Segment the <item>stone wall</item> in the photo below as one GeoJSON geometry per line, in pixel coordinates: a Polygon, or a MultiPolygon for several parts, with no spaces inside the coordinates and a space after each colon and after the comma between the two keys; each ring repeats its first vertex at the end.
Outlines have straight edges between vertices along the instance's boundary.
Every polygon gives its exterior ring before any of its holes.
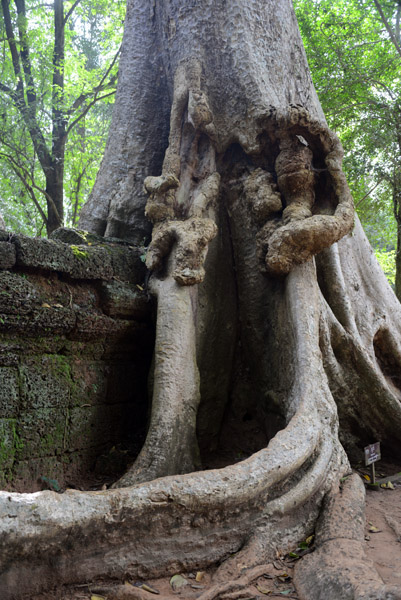
{"type": "MultiPolygon", "coordinates": [[[[76,236],[77,243],[71,244],[55,240],[35,239],[0,231],[0,488],[19,491],[36,490],[44,487],[95,486],[98,480],[114,476],[124,469],[144,434],[147,406],[146,395],[147,379],[153,344],[153,331],[150,306],[144,287],[145,270],[138,249],[116,241],[106,242],[100,238],[76,236]]],[[[59,237],[69,239],[69,233],[65,231],[59,237]]]]}

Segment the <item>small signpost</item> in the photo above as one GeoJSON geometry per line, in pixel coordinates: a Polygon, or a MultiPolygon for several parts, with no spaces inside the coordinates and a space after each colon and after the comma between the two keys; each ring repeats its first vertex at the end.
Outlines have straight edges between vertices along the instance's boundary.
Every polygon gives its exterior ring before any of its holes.
{"type": "Polygon", "coordinates": [[[365,466],[371,465],[372,483],[374,486],[375,482],[375,468],[374,463],[381,459],[380,442],[376,442],[378,443],[371,444],[364,448],[365,460],[365,466]]]}

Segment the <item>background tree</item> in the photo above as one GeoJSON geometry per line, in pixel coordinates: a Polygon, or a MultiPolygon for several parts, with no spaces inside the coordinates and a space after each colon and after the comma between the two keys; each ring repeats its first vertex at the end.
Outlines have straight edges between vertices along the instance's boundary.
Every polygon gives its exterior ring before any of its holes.
{"type": "Polygon", "coordinates": [[[51,3],[16,0],[2,0],[0,30],[3,58],[0,76],[0,165],[3,175],[0,191],[4,207],[4,215],[10,227],[20,230],[22,221],[30,234],[37,234],[45,224],[48,234],[64,222],[64,188],[67,196],[67,222],[74,225],[83,196],[92,186],[110,114],[105,103],[112,101],[115,90],[120,39],[125,5],[122,1],[113,3],[113,12],[104,0],[69,2],[57,0],[51,3]]]}
{"type": "MultiPolygon", "coordinates": [[[[391,598],[390,591],[375,573],[360,578],[363,571],[363,537],[342,525],[343,515],[353,513],[362,523],[364,490],[361,481],[351,476],[339,493],[339,482],[350,473],[349,457],[359,461],[366,443],[381,440],[383,455],[401,456],[401,307],[378,264],[357,220],[353,229],[353,205],[341,166],[342,150],[337,138],[328,128],[312,84],[291,0],[171,0],[167,2],[129,0],[113,121],[105,155],[91,198],[82,211],[81,226],[93,232],[136,240],[151,239],[145,260],[150,271],[149,290],[158,302],[150,421],[146,441],[134,464],[113,489],[96,493],[71,491],[59,497],[47,491],[35,495],[0,493],[0,553],[3,596],[8,599],[54,583],[109,577],[146,576],[220,563],[219,574],[241,572],[290,548],[313,531],[319,512],[325,513],[334,495],[344,503],[335,520],[335,535],[320,539],[323,556],[339,542],[346,569],[330,555],[322,576],[315,567],[296,579],[301,599],[391,598]],[[244,461],[236,462],[237,443],[242,445],[244,461]],[[251,425],[258,436],[248,436],[251,425]],[[96,545],[87,544],[95,534],[96,545]]],[[[125,587],[119,597],[140,597],[139,591],[125,587]]],[[[223,597],[221,589],[203,594],[203,600],[223,597]]]]}
{"type": "Polygon", "coordinates": [[[400,124],[401,120],[401,85],[399,75],[401,66],[400,23],[401,3],[396,0],[385,1],[371,0],[338,0],[331,2],[324,0],[296,0],[295,4],[298,20],[314,82],[326,116],[330,125],[338,134],[346,150],[344,168],[362,223],[384,269],[395,286],[397,296],[401,298],[401,219],[400,196],[401,148],[400,124]]]}

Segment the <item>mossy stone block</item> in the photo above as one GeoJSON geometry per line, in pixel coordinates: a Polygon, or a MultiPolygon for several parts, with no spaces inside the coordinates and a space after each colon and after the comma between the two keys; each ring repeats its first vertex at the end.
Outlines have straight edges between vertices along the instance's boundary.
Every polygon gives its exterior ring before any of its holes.
{"type": "Polygon", "coordinates": [[[113,245],[108,248],[110,254],[111,262],[114,274],[119,280],[125,281],[136,284],[140,284],[144,282],[147,270],[143,260],[141,260],[142,250],[134,246],[130,246],[126,247],[113,245]]]}
{"type": "Polygon", "coordinates": [[[69,420],[68,408],[42,408],[35,411],[26,411],[21,414],[18,423],[18,434],[25,444],[18,453],[18,460],[58,456],[62,454],[66,447],[65,443],[67,436],[69,420]]]}
{"type": "Polygon", "coordinates": [[[0,269],[10,269],[15,266],[16,260],[16,250],[14,245],[8,242],[0,241],[0,269]]]}
{"type": "Polygon", "coordinates": [[[71,375],[74,385],[71,389],[71,405],[80,405],[83,403],[92,405],[105,403],[107,395],[109,367],[103,361],[92,361],[81,358],[77,358],[71,361],[71,375]]]}
{"type": "Polygon", "coordinates": [[[115,339],[116,337],[127,336],[131,335],[131,330],[138,326],[136,322],[128,322],[111,318],[105,315],[87,311],[80,311],[77,315],[76,329],[73,334],[81,339],[89,340],[92,339],[115,339]]]}
{"type": "Polygon", "coordinates": [[[17,368],[7,367],[0,367],[0,419],[9,418],[16,418],[18,414],[20,401],[19,388],[19,376],[17,368]]]}
{"type": "Polygon", "coordinates": [[[73,268],[74,260],[74,256],[69,245],[45,239],[34,239],[21,235],[17,235],[15,241],[17,252],[17,262],[18,266],[43,269],[51,271],[55,271],[67,273],[73,268]]]}
{"type": "Polygon", "coordinates": [[[17,452],[21,450],[22,443],[17,433],[17,423],[16,419],[0,419],[0,472],[4,473],[4,471],[11,469],[13,465],[17,452]]]}
{"type": "Polygon", "coordinates": [[[28,460],[22,460],[15,464],[13,471],[13,488],[16,491],[26,491],[27,487],[33,492],[44,489],[46,487],[41,480],[42,476],[62,483],[64,478],[64,466],[59,457],[53,456],[51,457],[36,458],[28,460]]]}
{"type": "Polygon", "coordinates": [[[108,315],[115,318],[130,318],[140,320],[144,320],[149,318],[151,305],[147,297],[145,292],[140,290],[136,285],[117,281],[111,281],[109,282],[102,282],[101,289],[101,297],[103,310],[108,315]]]}
{"type": "Polygon", "coordinates": [[[110,256],[105,248],[69,245],[62,242],[46,239],[33,239],[20,235],[16,237],[15,243],[17,251],[17,265],[24,267],[35,268],[67,274],[71,277],[77,279],[110,279],[113,275],[113,270],[110,256]]]}
{"type": "MultiPolygon", "coordinates": [[[[0,335],[0,366],[18,366],[19,362],[19,357],[20,353],[23,348],[23,344],[20,344],[18,339],[5,339],[5,335],[0,335]]],[[[0,320],[0,331],[2,328],[2,324],[0,320]]]]}
{"type": "Polygon", "coordinates": [[[95,242],[100,243],[100,242],[104,243],[104,239],[102,236],[85,231],[74,228],[60,227],[52,232],[49,237],[50,239],[63,242],[69,244],[82,245],[86,245],[91,244],[95,242]]]}
{"type": "Polygon", "coordinates": [[[127,405],[123,404],[109,405],[85,406],[72,408],[70,412],[70,424],[69,435],[67,445],[70,450],[74,450],[106,445],[111,442],[114,443],[126,434],[126,430],[130,419],[129,415],[130,409],[127,405]]]}
{"type": "Polygon", "coordinates": [[[21,403],[24,410],[48,409],[58,407],[67,407],[69,404],[72,385],[69,360],[66,357],[57,355],[51,355],[40,358],[32,358],[22,365],[20,370],[21,392],[21,403]]]}
{"type": "Polygon", "coordinates": [[[0,271],[0,313],[5,314],[22,315],[31,312],[35,307],[40,306],[40,294],[33,284],[26,278],[16,273],[12,273],[5,271],[0,271]]]}
{"type": "Polygon", "coordinates": [[[67,308],[43,307],[32,311],[30,314],[10,314],[0,313],[0,331],[3,332],[26,336],[41,336],[60,334],[66,334],[70,332],[75,328],[76,320],[76,315],[74,311],[67,308]]]}

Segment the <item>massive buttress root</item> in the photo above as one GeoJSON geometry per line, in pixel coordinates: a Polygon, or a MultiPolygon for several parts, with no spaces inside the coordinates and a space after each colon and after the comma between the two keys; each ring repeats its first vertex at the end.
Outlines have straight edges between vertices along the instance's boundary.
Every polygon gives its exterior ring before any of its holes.
{"type": "Polygon", "coordinates": [[[196,329],[197,284],[203,281],[205,272],[203,266],[209,242],[216,236],[215,211],[219,189],[220,177],[216,170],[214,148],[210,138],[213,133],[212,115],[205,95],[200,88],[201,67],[197,61],[191,59],[177,70],[171,114],[170,138],[161,176],[145,178],[144,186],[149,196],[146,213],[153,223],[152,240],[147,252],[146,265],[153,273],[149,288],[157,299],[157,321],[154,362],[152,411],[146,441],[134,464],[115,486],[125,486],[167,475],[193,471],[201,467],[196,436],[196,418],[200,398],[198,369],[196,359],[196,329]]]}

